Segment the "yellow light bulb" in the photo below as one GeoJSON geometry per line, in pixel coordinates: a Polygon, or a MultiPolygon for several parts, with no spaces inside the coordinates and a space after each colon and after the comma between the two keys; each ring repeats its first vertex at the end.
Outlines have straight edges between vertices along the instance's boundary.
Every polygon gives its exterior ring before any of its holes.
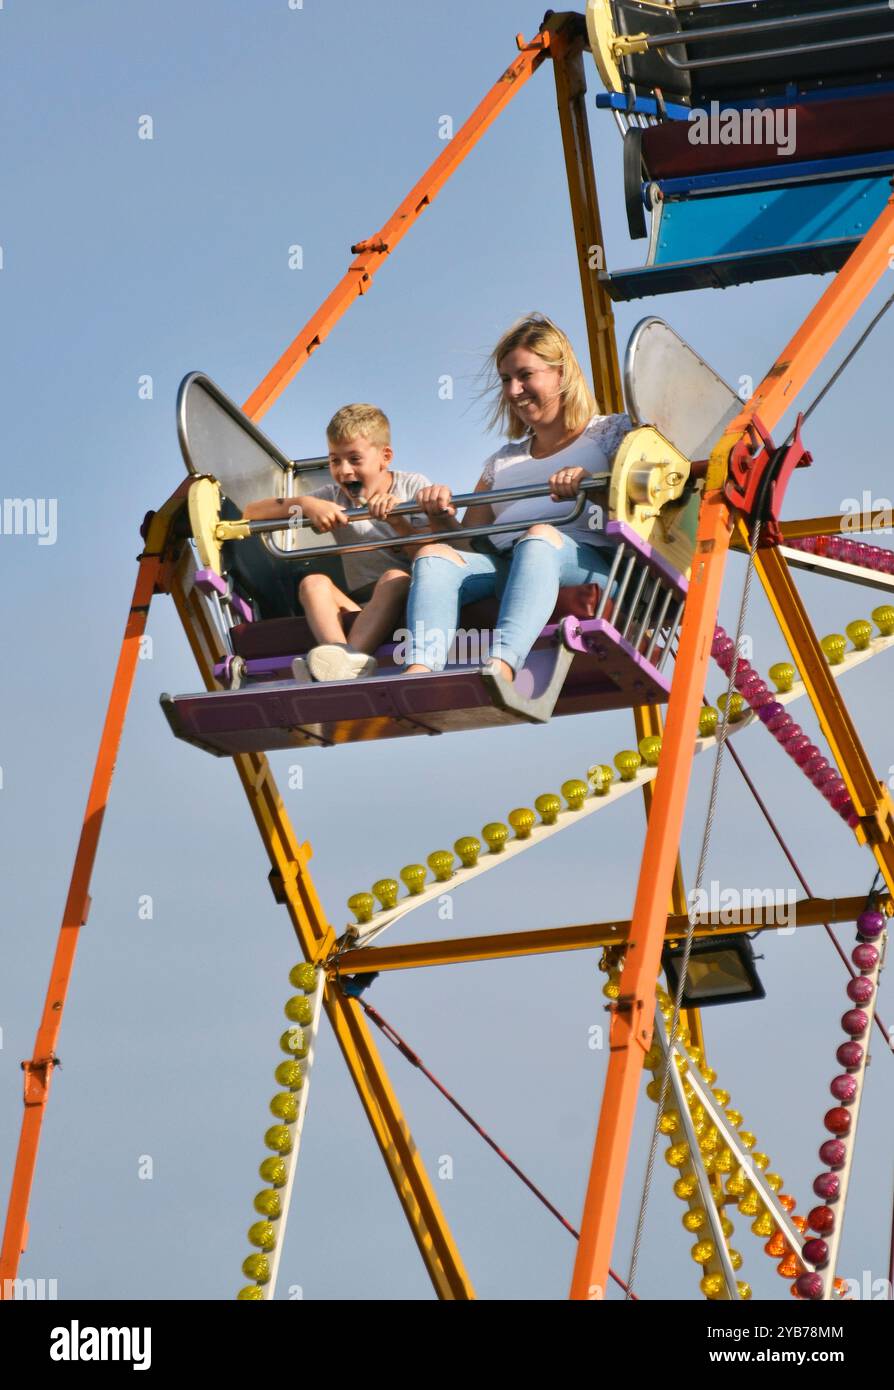
{"type": "Polygon", "coordinates": [[[731,1265],[734,1271],[736,1271],[741,1268],[743,1262],[743,1258],[740,1252],[733,1249],[729,1249],[728,1252],[731,1265]]]}
{"type": "Polygon", "coordinates": [[[735,1109],[726,1109],[725,1115],[730,1124],[733,1128],[737,1128],[743,1123],[743,1115],[735,1109]]]}
{"type": "Polygon", "coordinates": [[[299,1062],[294,1060],[287,1060],[280,1063],[275,1070],[275,1077],[279,1085],[294,1091],[302,1089],[304,1082],[304,1074],[299,1062]]]}
{"type": "Polygon", "coordinates": [[[302,962],[292,968],[289,974],[289,980],[293,987],[309,994],[315,991],[317,983],[317,970],[310,962],[302,962]]]}
{"type": "Polygon", "coordinates": [[[644,1056],[644,1066],[649,1069],[653,1070],[661,1065],[663,1060],[663,1055],[660,1048],[655,1044],[652,1045],[644,1056]]]}
{"type": "Polygon", "coordinates": [[[285,1031],[280,1038],[280,1047],[282,1051],[293,1057],[305,1057],[309,1050],[309,1042],[303,1028],[295,1026],[285,1031]]]}
{"type": "Polygon", "coordinates": [[[732,1221],[721,1213],[719,1219],[722,1232],[727,1239],[732,1235],[734,1227],[732,1221]]]}
{"type": "Polygon", "coordinates": [[[262,1254],[251,1254],[243,1261],[242,1271],[246,1278],[253,1279],[259,1284],[267,1284],[271,1276],[270,1264],[266,1256],[262,1254]]]}
{"type": "Polygon", "coordinates": [[[639,741],[638,748],[644,762],[649,766],[653,767],[658,765],[662,744],[662,739],[658,734],[645,737],[639,741]]]}
{"type": "Polygon", "coordinates": [[[729,1148],[723,1147],[716,1156],[715,1171],[723,1174],[727,1174],[731,1172],[734,1166],[735,1162],[732,1152],[729,1148]]]}
{"type": "Polygon", "coordinates": [[[262,1290],[257,1284],[248,1285],[239,1290],[236,1296],[238,1301],[264,1301],[264,1295],[262,1290]]]}
{"type": "Polygon", "coordinates": [[[834,633],[825,635],[820,641],[820,645],[827,660],[830,665],[840,664],[843,660],[847,644],[846,639],[842,634],[834,633]]]}
{"type": "Polygon", "coordinates": [[[485,825],[482,829],[482,835],[488,846],[490,853],[494,854],[501,853],[509,836],[509,828],[502,822],[493,822],[485,825]]]}
{"type": "Polygon", "coordinates": [[[738,1204],[738,1209],[741,1214],[745,1216],[757,1216],[761,1211],[762,1204],[756,1191],[752,1189],[744,1195],[738,1204]]]}
{"type": "Polygon", "coordinates": [[[310,1025],[313,1019],[314,1007],[312,1002],[306,995],[295,995],[288,999],[284,1007],[284,1012],[287,1018],[303,1027],[310,1025]]]}
{"type": "Polygon", "coordinates": [[[765,1211],[759,1214],[751,1224],[751,1230],[755,1235],[766,1238],[770,1237],[776,1231],[776,1224],[769,1212],[765,1211]]]}
{"type": "Polygon", "coordinates": [[[682,1142],[681,1143],[672,1145],[665,1153],[665,1161],[672,1167],[678,1168],[683,1166],[688,1160],[690,1156],[689,1144],[682,1142]]]}
{"type": "Polygon", "coordinates": [[[750,1158],[751,1164],[760,1171],[764,1171],[769,1166],[770,1160],[768,1155],[757,1151],[752,1151],[750,1158]]]}
{"type": "Polygon", "coordinates": [[[722,1147],[722,1142],[719,1132],[715,1126],[711,1126],[700,1140],[700,1148],[703,1153],[714,1153],[722,1147]]]}
{"type": "Polygon", "coordinates": [[[660,1098],[662,1086],[660,1078],[654,1078],[646,1085],[646,1093],[649,1099],[657,1103],[660,1098]]]}
{"type": "Polygon", "coordinates": [[[264,1138],[265,1145],[281,1155],[290,1154],[292,1147],[292,1137],[287,1125],[276,1125],[269,1128],[266,1132],[264,1138]]]}
{"type": "Polygon", "coordinates": [[[774,683],[778,693],[783,693],[791,690],[796,672],[794,666],[789,662],[784,661],[773,664],[769,669],[769,676],[774,683]]]}
{"type": "Polygon", "coordinates": [[[281,1216],[282,1208],[280,1194],[273,1190],[267,1189],[256,1194],[253,1203],[256,1211],[263,1216],[270,1220],[275,1220],[281,1216]]]}
{"type": "Polygon", "coordinates": [[[873,634],[872,625],[864,619],[860,619],[847,623],[846,632],[856,650],[864,650],[868,648],[873,634]]]}
{"type": "Polygon", "coordinates": [[[697,1188],[697,1179],[692,1175],[683,1175],[674,1182],[673,1189],[675,1195],[682,1200],[688,1200],[695,1192],[697,1188]]]}
{"type": "Polygon", "coordinates": [[[270,1251],[276,1246],[276,1229],[271,1223],[264,1221],[255,1222],[249,1229],[248,1238],[250,1243],[265,1251],[270,1251]]]}
{"type": "Polygon", "coordinates": [[[882,605],[872,610],[871,616],[873,620],[879,628],[881,635],[886,636],[894,634],[894,606],[888,605],[882,605]]]}
{"type": "Polygon", "coordinates": [[[287,1091],[279,1093],[271,1099],[269,1106],[271,1113],[285,1124],[294,1124],[297,1118],[298,1106],[297,1096],[287,1091]]]}
{"type": "Polygon", "coordinates": [[[509,813],[508,821],[518,839],[530,839],[531,831],[536,822],[535,812],[528,808],[516,808],[509,813]]]}
{"type": "Polygon", "coordinates": [[[438,882],[446,882],[452,878],[454,870],[454,855],[448,850],[437,850],[427,856],[427,862],[435,877],[438,882]]]}
{"type": "Polygon", "coordinates": [[[710,1067],[702,1065],[698,1069],[701,1076],[706,1083],[710,1086],[716,1081],[717,1077],[716,1071],[710,1067]]]}
{"type": "Polygon", "coordinates": [[[265,1181],[276,1187],[283,1187],[287,1180],[287,1165],[282,1158],[270,1156],[264,1159],[259,1167],[259,1175],[265,1181]]]}
{"type": "Polygon", "coordinates": [[[716,733],[716,729],[719,721],[719,712],[714,706],[708,705],[702,708],[699,714],[698,729],[699,736],[703,738],[711,737],[716,733]]]}
{"type": "Polygon", "coordinates": [[[725,711],[729,704],[728,723],[733,724],[738,722],[742,717],[745,702],[743,696],[737,691],[733,691],[728,699],[727,693],[722,694],[718,699],[717,703],[721,712],[725,711]]]}
{"type": "Polygon", "coordinates": [[[747,1301],[752,1298],[752,1288],[746,1281],[737,1281],[737,1288],[740,1300],[747,1301]]]}
{"type": "Polygon", "coordinates": [[[463,867],[474,867],[477,863],[481,848],[480,842],[476,837],[466,836],[458,839],[454,844],[454,851],[459,858],[463,867]]]}
{"type": "Polygon", "coordinates": [[[347,906],[354,914],[359,924],[367,923],[371,920],[375,906],[375,901],[371,893],[358,893],[351,896],[347,901],[347,906]]]}
{"type": "Polygon", "coordinates": [[[419,895],[423,890],[427,876],[426,867],[420,864],[410,864],[403,867],[400,872],[400,877],[411,896],[419,895]]]}
{"type": "Polygon", "coordinates": [[[396,906],[399,887],[397,880],[390,878],[383,878],[375,882],[372,886],[372,892],[379,901],[383,910],[387,910],[396,906]]]}
{"type": "Polygon", "coordinates": [[[697,1064],[701,1062],[703,1056],[702,1049],[696,1046],[694,1046],[689,1049],[689,1054],[693,1061],[697,1064]]]}
{"type": "Polygon", "coordinates": [[[549,825],[556,823],[558,815],[562,809],[561,799],[553,793],[539,795],[535,800],[535,807],[544,824],[549,825]]]}
{"type": "Polygon", "coordinates": [[[705,1276],[700,1280],[699,1287],[706,1298],[713,1301],[719,1299],[725,1291],[725,1281],[722,1274],[713,1273],[705,1276]]]}
{"type": "Polygon", "coordinates": [[[636,774],[642,763],[643,759],[638,751],[626,749],[619,752],[614,759],[614,764],[618,771],[623,782],[630,782],[636,779],[636,774]]]}
{"type": "Polygon", "coordinates": [[[780,1175],[775,1173],[766,1173],[764,1177],[764,1182],[769,1189],[774,1192],[778,1192],[782,1187],[784,1181],[780,1175]]]}
{"type": "Polygon", "coordinates": [[[659,1129],[662,1134],[668,1135],[672,1134],[680,1128],[680,1116],[678,1111],[674,1110],[667,1110],[662,1116],[659,1125],[659,1129]]]}
{"type": "Polygon", "coordinates": [[[725,1191],[731,1196],[736,1197],[743,1196],[747,1190],[748,1185],[742,1169],[738,1168],[733,1174],[727,1182],[725,1191]]]}
{"type": "Polygon", "coordinates": [[[702,1155],[702,1165],[706,1173],[710,1176],[716,1171],[716,1159],[714,1153],[710,1152],[702,1155]]]}
{"type": "Polygon", "coordinates": [[[719,1106],[722,1108],[728,1105],[730,1100],[730,1093],[721,1088],[713,1088],[712,1092],[719,1106]]]}
{"type": "Polygon", "coordinates": [[[691,1247],[691,1258],[697,1263],[704,1265],[708,1263],[713,1259],[716,1247],[712,1240],[706,1239],[698,1242],[691,1247]]]}
{"type": "Polygon", "coordinates": [[[602,990],[603,996],[611,1000],[615,1000],[619,998],[621,990],[619,980],[616,978],[608,981],[603,985],[602,990]]]}
{"type": "Polygon", "coordinates": [[[588,794],[588,784],[580,779],[569,779],[562,783],[561,792],[568,804],[568,808],[573,811],[580,810],[588,794]]]}
{"type": "Polygon", "coordinates": [[[703,1207],[696,1207],[685,1212],[681,1219],[683,1225],[686,1230],[694,1233],[703,1229],[708,1223],[708,1218],[707,1213],[703,1207]]]}
{"type": "Polygon", "coordinates": [[[741,1130],[738,1136],[741,1146],[747,1150],[753,1149],[756,1142],[756,1137],[752,1132],[741,1130]]]}

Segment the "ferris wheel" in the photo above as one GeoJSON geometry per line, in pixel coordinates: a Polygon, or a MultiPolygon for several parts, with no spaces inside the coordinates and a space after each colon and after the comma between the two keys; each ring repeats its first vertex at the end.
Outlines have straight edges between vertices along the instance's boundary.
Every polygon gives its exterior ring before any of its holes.
{"type": "MultiPolygon", "coordinates": [[[[171,733],[207,754],[233,760],[270,863],[270,887],[289,915],[301,954],[290,974],[269,1115],[238,1299],[273,1299],[290,1205],[301,1196],[299,1157],[324,1013],[344,1059],[433,1288],[441,1299],[473,1299],[473,1286],[382,1059],[388,1045],[430,1081],[576,1241],[570,1297],[600,1301],[613,1285],[633,1300],[647,1201],[663,1182],[678,1205],[700,1295],[713,1302],[749,1300],[745,1226],[780,1274],[780,1294],[815,1303],[849,1298],[848,1272],[839,1258],[870,1050],[892,1050],[877,998],[894,895],[894,806],[842,697],[841,678],[894,646],[894,550],[873,543],[880,519],[864,513],[790,519],[785,492],[796,470],[812,466],[809,419],[882,320],[893,294],[844,358],[834,352],[843,332],[894,264],[894,10],[887,4],[797,0],[589,0],[585,14],[551,13],[378,233],[356,245],[346,274],[241,407],[206,372],[188,372],[177,396],[177,426],[187,477],[149,517],[40,1027],[25,1073],[25,1108],[0,1265],[0,1290],[16,1279],[62,1015],[142,635],[154,595],[172,596],[204,688],[159,698],[171,733]],[[475,604],[461,613],[468,647],[428,674],[407,674],[397,640],[379,645],[368,679],[307,679],[315,634],[295,597],[300,579],[319,573],[339,583],[356,553],[400,548],[401,538],[335,542],[301,508],[330,478],[327,458],[294,459],[258,425],[497,118],[548,63],[553,68],[595,393],[607,416],[627,415],[631,426],[601,472],[583,479],[557,519],[548,483],[492,488],[492,503],[543,506],[536,523],[568,526],[601,507],[600,542],[611,559],[603,583],[567,586],[513,680],[487,656],[499,605],[475,604]],[[723,767],[748,727],[775,744],[828,809],[830,837],[846,835],[866,852],[864,880],[833,900],[806,895],[797,902],[798,930],[824,928],[836,945],[841,1009],[828,1019],[829,1104],[804,1142],[817,1156],[810,1191],[790,1192],[736,1101],[735,1083],[712,1066],[701,1011],[762,997],[753,941],[779,925],[773,900],[721,901],[705,878],[723,767]],[[597,948],[610,1015],[608,1064],[583,1211],[578,1221],[560,1211],[372,1004],[368,986],[380,972],[597,948]],[[630,746],[563,774],[552,791],[531,787],[530,804],[500,806],[483,828],[350,893],[347,919],[323,905],[265,753],[449,734],[461,758],[462,735],[621,709],[632,711],[630,746]],[[399,925],[443,894],[495,872],[509,900],[517,859],[633,794],[642,796],[647,820],[630,920],[402,943],[399,925]],[[711,365],[710,344],[687,342],[651,302],[660,295],[813,274],[834,274],[794,336],[770,354],[761,380],[743,399],[711,365]],[[612,115],[623,143],[623,200],[631,238],[648,242],[644,266],[607,267],[587,115],[587,73],[602,83],[595,107],[612,115]],[[655,1107],[631,1263],[617,1270],[616,1231],[638,1105],[655,1107]],[[802,572],[851,586],[863,605],[843,633],[819,631],[796,584],[802,572]],[[696,878],[687,893],[678,856],[694,759],[705,753],[713,771],[696,878]],[[750,595],[760,585],[791,656],[761,664],[741,647],[750,595]],[[744,556],[734,631],[717,624],[729,551],[744,556]],[[649,306],[619,354],[612,305],[641,300],[649,306]],[[245,509],[265,496],[279,500],[277,516],[250,520],[245,509]],[[798,721],[798,701],[819,719],[819,742],[798,721]],[[726,687],[715,705],[704,694],[715,669],[726,687]],[[801,413],[784,438],[779,425],[795,401],[801,413]]],[[[491,519],[464,532],[485,547],[518,525],[491,519]]],[[[345,525],[370,522],[368,499],[344,510],[345,525]]],[[[457,539],[446,522],[426,533],[433,544],[457,539]]],[[[412,497],[390,515],[420,517],[412,497]]],[[[471,492],[452,498],[461,510],[481,503],[471,492]]]]}

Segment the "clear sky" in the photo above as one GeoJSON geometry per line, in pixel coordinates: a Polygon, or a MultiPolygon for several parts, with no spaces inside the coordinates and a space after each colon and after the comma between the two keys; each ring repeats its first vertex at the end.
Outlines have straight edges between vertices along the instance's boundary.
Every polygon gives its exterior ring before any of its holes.
{"type": "MultiPolygon", "coordinates": [[[[2,496],[56,500],[56,543],[0,534],[5,621],[0,807],[6,901],[0,986],[0,1171],[4,1204],[21,1115],[21,1059],[30,1057],[140,546],[138,526],[184,476],[173,420],[178,381],[200,368],[243,401],[345,270],[352,243],[375,232],[439,151],[442,116],[459,125],[514,56],[516,32],[535,33],[542,11],[509,0],[393,3],[203,0],[135,6],[8,0],[0,12],[6,65],[2,269],[2,496]],[[303,247],[303,269],[289,269],[290,246],[303,247]]],[[[24,1275],[57,1279],[61,1298],[231,1298],[239,1287],[267,1115],[295,941],[266,884],[267,862],[233,768],[171,738],[157,697],[201,684],[171,602],[158,597],[149,618],[153,656],[139,665],[64,1023],[35,1184],[24,1275]]],[[[292,457],[320,453],[326,420],[347,400],[376,401],[393,420],[397,464],[466,490],[498,442],[485,432],[475,375],[502,329],[528,309],[550,313],[587,355],[551,72],[547,65],[515,101],[266,419],[263,427],[292,457]],[[453,400],[438,397],[443,375],[455,377],[453,400]]],[[[591,1025],[606,1023],[595,952],[380,976],[368,997],[573,1223],[578,1221],[607,1059],[588,1045],[591,1025]]],[[[559,720],[554,725],[302,752],[303,790],[288,791],[289,754],[271,758],[298,835],[314,844],[313,875],[333,923],[347,921],[346,897],[631,745],[632,719],[624,713],[559,720]]],[[[707,1012],[708,1057],[803,1213],[810,1207],[847,978],[822,929],[758,942],[767,1000],[707,1012]]],[[[280,1282],[311,1299],[429,1299],[431,1290],[336,1046],[324,1023],[280,1282]]],[[[480,1297],[555,1300],[567,1294],[574,1242],[416,1072],[383,1043],[388,1068],[480,1297]]],[[[630,916],[643,834],[642,799],[634,796],[457,893],[451,925],[426,908],[392,934],[394,941],[630,916]]],[[[893,322],[887,319],[807,427],[814,465],[791,480],[786,515],[829,514],[850,497],[892,495],[889,413],[893,322]]],[[[811,277],[619,307],[620,343],[648,311],[665,316],[735,386],[760,379],[820,293],[824,281],[811,277]]],[[[736,743],[817,896],[866,891],[875,865],[767,735],[756,727],[736,743]]],[[[842,1253],[843,1274],[884,1276],[891,1204],[891,1060],[876,1034],[842,1253]]],[[[726,764],[706,877],[727,886],[790,890],[796,880],[730,761],[726,764]]],[[[700,1296],[669,1168],[658,1159],[637,1285],[644,1298],[700,1296]]],[[[627,241],[617,129],[592,103],[600,83],[588,61],[589,105],[609,264],[640,264],[644,245],[627,241]]],[[[887,656],[846,678],[844,689],[880,778],[894,773],[887,656]]],[[[871,612],[876,593],[807,576],[800,587],[821,634],[871,612]]],[[[614,1264],[625,1274],[654,1107],[642,1096],[614,1264]]],[[[757,1298],[790,1297],[741,1217],[735,1239],[757,1298]]],[[[787,654],[756,583],[746,628],[761,672],[787,654]]],[[[698,760],[681,851],[687,882],[694,876],[711,767],[698,760]]],[[[729,561],[720,618],[734,627],[745,564],[729,561]]],[[[894,285],[889,279],[859,314],[838,348],[843,352],[894,285]]],[[[714,667],[707,693],[726,688],[714,667]]]]}

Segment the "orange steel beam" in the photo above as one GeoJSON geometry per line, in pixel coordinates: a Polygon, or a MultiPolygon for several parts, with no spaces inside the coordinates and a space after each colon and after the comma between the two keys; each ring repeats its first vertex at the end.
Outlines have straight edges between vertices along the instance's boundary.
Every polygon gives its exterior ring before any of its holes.
{"type": "MultiPolygon", "coordinates": [[[[624,945],[629,938],[631,921],[621,920],[421,942],[402,943],[391,947],[377,946],[348,948],[326,965],[329,972],[347,975],[458,964],[523,956],[624,945]]],[[[799,929],[812,926],[854,922],[866,906],[866,891],[856,896],[829,899],[813,898],[802,899],[792,904],[790,925],[799,929]]],[[[730,913],[731,920],[696,927],[695,936],[699,939],[713,936],[779,929],[780,923],[758,906],[753,910],[730,913]]],[[[685,937],[689,925],[686,913],[673,913],[667,919],[665,938],[669,942],[685,937]]]]}
{"type": "Polygon", "coordinates": [[[694,753],[693,737],[704,687],[732,523],[731,512],[721,492],[732,448],[745,437],[754,414],[772,431],[851,317],[889,267],[890,247],[894,238],[894,195],[757,388],[753,397],[727,428],[711,455],[700,514],[692,576],[683,622],[652,809],[647,831],[619,998],[612,1012],[609,1061],[579,1236],[570,1297],[584,1300],[604,1298],[644,1058],[652,1037],[656,981],[694,753]]]}
{"type": "Polygon", "coordinates": [[[353,302],[369,290],[374,276],[383,263],[433,200],[451,175],[475,146],[486,131],[544,61],[550,49],[551,36],[544,32],[526,44],[520,34],[517,40],[521,54],[506,70],[378,233],[352,247],[355,259],[335,288],[245,402],[243,409],[252,420],[259,420],[286,388],[353,302]]]}
{"type": "Polygon", "coordinates": [[[24,1111],[12,1181],[0,1262],[0,1299],[16,1276],[19,1259],[27,1244],[28,1212],[42,1125],[54,1069],[58,1062],[55,1051],[81,927],[86,923],[90,907],[90,884],[128,704],[132,690],[141,637],[145,631],[150,604],[162,566],[162,554],[142,554],[103,727],[43,1011],[31,1059],[21,1062],[24,1074],[24,1111]]]}

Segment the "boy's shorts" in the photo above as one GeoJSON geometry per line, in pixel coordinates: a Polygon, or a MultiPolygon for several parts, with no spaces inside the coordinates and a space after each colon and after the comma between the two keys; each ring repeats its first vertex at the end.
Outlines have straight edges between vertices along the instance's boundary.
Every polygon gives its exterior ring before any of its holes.
{"type": "Polygon", "coordinates": [[[376,585],[375,581],[355,590],[349,592],[349,597],[362,606],[369,602],[373,595],[376,585]]]}

